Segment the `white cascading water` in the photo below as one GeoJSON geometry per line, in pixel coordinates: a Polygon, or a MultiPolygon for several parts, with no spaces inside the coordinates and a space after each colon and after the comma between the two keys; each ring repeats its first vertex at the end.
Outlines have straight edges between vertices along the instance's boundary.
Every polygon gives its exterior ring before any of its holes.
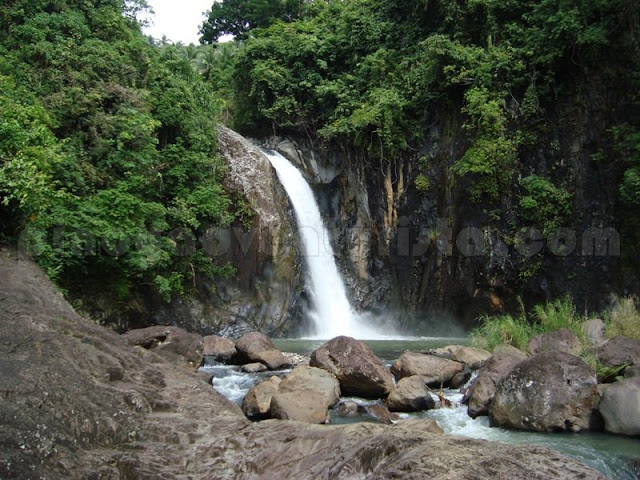
{"type": "Polygon", "coordinates": [[[314,310],[310,313],[315,327],[314,338],[327,339],[342,335],[363,339],[386,338],[371,327],[361,323],[361,317],[353,310],[347,297],[345,287],[336,265],[330,240],[312,190],[298,169],[277,152],[264,152],[277,172],[278,177],[292,203],[295,213],[308,267],[308,283],[314,310]]]}

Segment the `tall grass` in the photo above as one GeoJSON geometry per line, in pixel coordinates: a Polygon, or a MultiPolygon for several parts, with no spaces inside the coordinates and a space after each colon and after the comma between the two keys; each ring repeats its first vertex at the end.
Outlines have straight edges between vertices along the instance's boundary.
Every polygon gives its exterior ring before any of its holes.
{"type": "Polygon", "coordinates": [[[613,308],[608,312],[604,316],[606,328],[606,336],[610,338],[616,336],[620,335],[640,340],[640,312],[637,305],[638,299],[635,297],[629,297],[625,298],[615,298],[616,302],[613,308]]]}
{"type": "Polygon", "coordinates": [[[523,305],[521,314],[515,317],[509,314],[494,317],[484,316],[480,318],[481,325],[470,333],[472,343],[478,347],[493,350],[497,345],[508,344],[525,351],[531,338],[542,333],[553,331],[563,328],[569,329],[582,340],[584,336],[582,329],[584,317],[577,315],[575,306],[568,296],[542,305],[538,305],[533,308],[531,319],[527,317],[523,305]]]}
{"type": "MultiPolygon", "coordinates": [[[[470,332],[472,343],[476,346],[490,350],[501,344],[508,344],[525,351],[531,338],[542,333],[554,331],[563,328],[571,330],[583,343],[583,351],[586,356],[589,348],[584,337],[583,324],[588,318],[577,313],[575,306],[569,296],[545,304],[535,306],[528,318],[523,305],[521,315],[513,316],[509,314],[497,316],[490,316],[486,315],[481,317],[479,326],[470,332]]],[[[638,308],[638,299],[634,297],[617,299],[613,308],[603,314],[604,321],[606,326],[606,336],[610,338],[619,335],[640,340],[640,312],[638,308]]]]}

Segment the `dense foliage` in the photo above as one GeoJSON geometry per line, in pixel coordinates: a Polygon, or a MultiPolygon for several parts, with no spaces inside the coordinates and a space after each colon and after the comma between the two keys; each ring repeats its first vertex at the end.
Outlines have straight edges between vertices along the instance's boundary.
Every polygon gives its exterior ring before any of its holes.
{"type": "Polygon", "coordinates": [[[69,0],[21,0],[0,6],[0,225],[3,236],[16,236],[63,287],[74,287],[74,291],[97,292],[128,303],[136,292],[153,292],[166,300],[193,287],[197,278],[231,274],[231,269],[193,247],[206,228],[229,225],[235,218],[231,195],[223,188],[224,167],[216,155],[216,123],[223,104],[203,77],[195,71],[181,46],[153,45],[141,33],[135,15],[144,3],[109,0],[98,2],[69,0]]]}
{"type": "MultiPolygon", "coordinates": [[[[411,184],[419,194],[445,197],[443,183],[464,193],[464,200],[486,214],[485,224],[492,222],[511,246],[523,226],[533,227],[545,236],[559,227],[586,228],[590,220],[582,218],[586,184],[581,171],[612,171],[619,229],[624,237],[624,261],[630,270],[639,270],[640,218],[639,159],[640,145],[640,3],[633,0],[445,1],[324,0],[303,3],[297,14],[279,22],[273,14],[266,23],[244,22],[243,45],[234,52],[234,94],[227,99],[234,127],[254,134],[293,133],[335,144],[352,153],[374,174],[394,169],[398,159],[409,160],[415,167],[411,184]]],[[[534,277],[543,260],[537,256],[512,263],[523,281],[534,277]]],[[[225,21],[234,2],[225,0],[213,12],[203,32],[225,21]]],[[[204,42],[217,38],[205,35],[204,42]]],[[[264,3],[248,1],[246,6],[264,3]]]]}

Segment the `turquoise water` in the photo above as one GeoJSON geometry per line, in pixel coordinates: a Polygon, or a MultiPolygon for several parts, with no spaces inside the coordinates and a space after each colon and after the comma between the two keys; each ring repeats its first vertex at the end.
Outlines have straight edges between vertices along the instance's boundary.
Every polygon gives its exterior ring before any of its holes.
{"type": "MultiPolygon", "coordinates": [[[[580,460],[613,479],[620,480],[640,480],[640,439],[601,433],[585,433],[581,434],[553,433],[548,434],[516,431],[491,427],[488,417],[470,418],[466,413],[466,406],[459,404],[463,396],[456,391],[449,391],[445,394],[458,406],[448,409],[438,409],[416,414],[403,415],[409,417],[425,417],[435,419],[447,434],[483,439],[510,444],[534,444],[546,446],[566,455],[571,456],[580,460]]],[[[456,344],[468,345],[469,341],[465,338],[421,337],[413,338],[365,341],[374,352],[389,365],[406,350],[418,351],[456,344]]],[[[308,355],[325,342],[324,340],[280,339],[273,341],[280,350],[308,355]]],[[[339,423],[353,422],[353,419],[343,419],[332,417],[332,421],[339,423]]]]}

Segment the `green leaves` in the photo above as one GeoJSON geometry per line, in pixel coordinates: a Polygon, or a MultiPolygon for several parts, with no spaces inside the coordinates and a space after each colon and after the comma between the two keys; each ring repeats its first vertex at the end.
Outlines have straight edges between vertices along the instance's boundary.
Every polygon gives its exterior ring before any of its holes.
{"type": "Polygon", "coordinates": [[[0,223],[5,233],[19,235],[23,244],[62,286],[80,290],[95,282],[122,301],[149,287],[166,300],[193,289],[197,278],[231,274],[227,267],[180,245],[178,238],[183,234],[195,240],[210,227],[228,226],[235,219],[230,198],[221,183],[225,171],[216,155],[216,119],[222,103],[176,46],[154,48],[145,41],[131,15],[134,10],[144,7],[144,2],[128,1],[124,12],[120,1],[88,2],[19,2],[12,7],[0,7],[0,49],[3,53],[0,68],[31,89],[17,89],[11,79],[0,76],[0,223]]]}

